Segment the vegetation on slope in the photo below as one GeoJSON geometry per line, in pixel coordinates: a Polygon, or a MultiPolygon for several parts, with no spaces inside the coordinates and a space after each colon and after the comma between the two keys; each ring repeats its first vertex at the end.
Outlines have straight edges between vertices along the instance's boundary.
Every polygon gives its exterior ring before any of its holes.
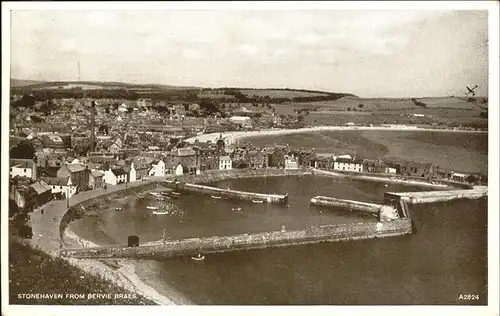
{"type": "Polygon", "coordinates": [[[43,305],[154,305],[155,303],[143,297],[115,285],[106,279],[89,274],[59,258],[53,258],[42,251],[16,241],[11,241],[9,248],[9,304],[43,305]],[[53,298],[35,299],[23,298],[21,294],[62,294],[63,298],[53,298]],[[111,294],[111,299],[105,298],[87,298],[88,294],[111,294]],[[65,294],[84,294],[86,298],[68,298],[65,294]],[[129,297],[115,298],[115,294],[123,294],[129,297]]]}

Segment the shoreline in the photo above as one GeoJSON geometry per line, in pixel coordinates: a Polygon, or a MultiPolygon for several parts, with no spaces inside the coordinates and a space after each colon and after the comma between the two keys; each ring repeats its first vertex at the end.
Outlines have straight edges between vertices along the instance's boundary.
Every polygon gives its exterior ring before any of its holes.
{"type": "Polygon", "coordinates": [[[229,140],[229,144],[241,139],[263,136],[282,135],[308,133],[326,131],[347,131],[351,130],[370,131],[394,131],[441,132],[470,133],[488,133],[488,131],[454,130],[456,129],[443,129],[421,128],[414,126],[407,126],[402,125],[398,126],[390,126],[386,127],[378,126],[374,127],[366,126],[356,126],[352,127],[344,126],[329,126],[307,127],[295,129],[271,129],[255,131],[234,131],[215,133],[211,133],[193,136],[184,140],[190,143],[194,143],[196,139],[201,142],[211,141],[215,143],[222,133],[223,138],[229,140]]]}
{"type": "MultiPolygon", "coordinates": [[[[141,279],[136,271],[137,265],[129,260],[119,259],[106,262],[101,260],[85,259],[65,258],[70,263],[89,273],[100,276],[116,285],[143,296],[159,305],[176,305],[193,304],[190,302],[186,304],[187,299],[173,289],[170,291],[175,292],[167,296],[158,292],[155,288],[147,284],[145,280],[141,279]]],[[[83,238],[78,235],[68,227],[64,230],[64,238],[68,244],[75,248],[98,247],[99,245],[93,242],[83,238]]]]}

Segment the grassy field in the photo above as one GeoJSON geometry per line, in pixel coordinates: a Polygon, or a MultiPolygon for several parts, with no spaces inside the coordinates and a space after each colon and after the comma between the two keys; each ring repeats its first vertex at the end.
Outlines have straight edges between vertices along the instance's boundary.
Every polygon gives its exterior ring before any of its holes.
{"type": "Polygon", "coordinates": [[[71,265],[63,259],[53,258],[41,251],[15,241],[11,241],[9,247],[9,303],[15,305],[21,304],[26,305],[156,305],[152,301],[121,288],[104,279],[89,274],[71,265]],[[135,295],[137,298],[114,298],[110,299],[100,298],[65,298],[66,294],[93,294],[122,294],[135,295]],[[19,294],[33,294],[50,294],[62,294],[63,298],[30,299],[18,297],[19,294]]]}
{"type": "Polygon", "coordinates": [[[389,157],[397,157],[409,160],[430,162],[441,167],[459,171],[478,173],[486,173],[488,165],[488,134],[483,134],[471,133],[433,132],[391,131],[331,131],[322,132],[248,138],[255,146],[262,146],[268,144],[288,144],[293,147],[312,148],[319,153],[331,153],[340,154],[345,153],[356,154],[360,157],[374,159],[389,157]]]}
{"type": "Polygon", "coordinates": [[[259,97],[263,97],[268,96],[272,98],[287,98],[304,97],[321,96],[325,96],[329,94],[323,93],[300,91],[283,90],[275,89],[240,89],[240,92],[248,97],[258,96],[259,97]]]}
{"type": "MultiPolygon", "coordinates": [[[[375,112],[379,111],[408,110],[426,110],[426,108],[417,105],[412,100],[407,98],[403,99],[385,98],[367,98],[345,97],[337,100],[329,101],[307,102],[290,104],[291,107],[304,108],[306,107],[316,109],[340,111],[347,110],[348,108],[355,109],[362,111],[368,111],[375,112]]],[[[426,104],[427,109],[441,109],[462,110],[476,110],[487,109],[487,103],[475,102],[468,102],[465,99],[452,97],[446,97],[442,98],[422,98],[415,100],[426,104]]]]}

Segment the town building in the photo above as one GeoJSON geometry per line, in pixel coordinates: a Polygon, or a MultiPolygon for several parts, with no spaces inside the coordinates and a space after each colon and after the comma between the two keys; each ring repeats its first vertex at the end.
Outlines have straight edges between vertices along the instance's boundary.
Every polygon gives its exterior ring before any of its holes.
{"type": "Polygon", "coordinates": [[[232,169],[232,160],[230,156],[226,155],[227,156],[220,156],[219,159],[219,170],[228,170],[232,169]]]}
{"type": "Polygon", "coordinates": [[[269,164],[269,158],[267,153],[263,151],[255,150],[249,150],[247,154],[248,159],[249,167],[253,169],[257,169],[268,168],[269,164]]]}
{"type": "Polygon", "coordinates": [[[90,170],[88,167],[81,164],[69,164],[63,163],[61,167],[57,170],[56,177],[59,178],[71,177],[72,185],[77,187],[77,191],[87,190],[88,188],[90,174],[90,170]]]}
{"type": "Polygon", "coordinates": [[[35,180],[37,177],[37,165],[33,159],[20,159],[12,158],[9,160],[10,166],[10,177],[12,178],[16,176],[29,178],[35,180]]]}
{"type": "Polygon", "coordinates": [[[284,167],[286,170],[293,169],[297,169],[299,168],[298,159],[293,155],[285,155],[284,158],[285,160],[284,167]]]}
{"type": "Polygon", "coordinates": [[[334,170],[342,171],[359,172],[363,172],[363,161],[359,159],[356,159],[342,158],[339,156],[334,162],[334,170]]]}
{"type": "Polygon", "coordinates": [[[105,184],[114,185],[120,184],[121,183],[125,183],[127,180],[127,173],[122,167],[118,168],[113,168],[113,170],[110,166],[108,169],[104,171],[104,173],[103,180],[105,184]]]}
{"type": "Polygon", "coordinates": [[[98,170],[94,170],[90,172],[89,181],[89,188],[92,189],[97,189],[103,187],[104,183],[103,179],[104,173],[98,170]]]}
{"type": "Polygon", "coordinates": [[[363,159],[363,170],[364,172],[375,173],[385,173],[387,172],[387,168],[386,164],[382,161],[379,160],[363,159]]]}
{"type": "Polygon", "coordinates": [[[165,176],[165,165],[164,161],[160,159],[161,160],[154,160],[151,165],[151,167],[148,173],[149,176],[153,176],[160,177],[165,176]]]}
{"type": "Polygon", "coordinates": [[[66,177],[43,177],[42,180],[51,188],[51,192],[55,199],[62,199],[71,198],[77,191],[77,186],[73,185],[70,175],[66,177]]]}

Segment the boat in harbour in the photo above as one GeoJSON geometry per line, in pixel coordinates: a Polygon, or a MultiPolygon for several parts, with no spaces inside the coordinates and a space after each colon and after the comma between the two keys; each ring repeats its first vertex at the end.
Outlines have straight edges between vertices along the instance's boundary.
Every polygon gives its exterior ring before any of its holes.
{"type": "Polygon", "coordinates": [[[237,212],[242,210],[242,208],[240,207],[235,207],[237,208],[232,208],[232,211],[236,211],[237,212]]]}
{"type": "Polygon", "coordinates": [[[158,215],[166,215],[170,213],[167,211],[163,212],[153,211],[153,214],[158,215]]]}
{"type": "Polygon", "coordinates": [[[220,199],[223,197],[219,196],[212,195],[211,197],[214,199],[220,199]]]}
{"type": "Polygon", "coordinates": [[[252,200],[252,202],[256,204],[260,204],[264,203],[264,201],[258,200],[252,200]]]}
{"type": "Polygon", "coordinates": [[[178,192],[171,192],[171,195],[175,196],[179,196],[182,194],[178,192]]]}
{"type": "Polygon", "coordinates": [[[161,194],[157,192],[150,192],[150,195],[157,197],[161,197],[161,194]]]}
{"type": "Polygon", "coordinates": [[[205,259],[205,256],[203,256],[200,254],[199,254],[195,257],[191,257],[191,259],[197,261],[201,261],[205,259]]]}
{"type": "Polygon", "coordinates": [[[116,206],[115,211],[123,211],[123,208],[119,207],[117,207],[116,206]]]}
{"type": "Polygon", "coordinates": [[[150,206],[145,207],[150,210],[158,210],[158,207],[150,206]]]}

